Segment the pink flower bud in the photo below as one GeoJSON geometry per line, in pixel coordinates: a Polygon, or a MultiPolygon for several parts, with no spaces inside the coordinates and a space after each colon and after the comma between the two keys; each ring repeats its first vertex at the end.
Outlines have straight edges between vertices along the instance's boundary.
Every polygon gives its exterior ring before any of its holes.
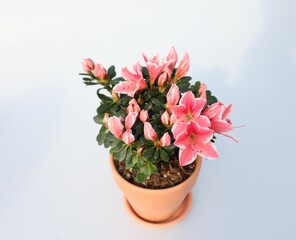
{"type": "Polygon", "coordinates": [[[169,134],[169,133],[166,132],[160,140],[160,144],[162,147],[169,146],[171,143],[171,138],[169,134]]]}
{"type": "Polygon", "coordinates": [[[108,125],[109,113],[105,113],[103,120],[103,123],[105,127],[108,127],[108,125]]]}
{"type": "Polygon", "coordinates": [[[171,71],[169,68],[166,68],[164,72],[159,76],[158,81],[158,86],[161,87],[165,86],[166,83],[170,80],[172,72],[171,71]]]}
{"type": "Polygon", "coordinates": [[[144,122],[148,121],[149,117],[148,110],[142,110],[140,113],[140,119],[143,123],[144,122]]]}
{"type": "Polygon", "coordinates": [[[180,94],[178,86],[176,84],[172,84],[170,89],[167,94],[167,104],[166,104],[168,108],[169,108],[177,104],[180,98],[180,94]]]}
{"type": "Polygon", "coordinates": [[[170,121],[170,117],[167,111],[165,111],[161,116],[161,120],[164,125],[169,125],[170,121]]]}
{"type": "Polygon", "coordinates": [[[133,135],[131,130],[127,130],[123,133],[122,140],[125,144],[130,144],[134,142],[135,140],[135,139],[134,135],[133,135]]]}
{"type": "Polygon", "coordinates": [[[201,83],[200,87],[198,91],[198,92],[200,96],[200,98],[205,98],[206,100],[206,93],[207,85],[205,83],[201,83]]]}
{"type": "Polygon", "coordinates": [[[125,127],[127,130],[131,129],[135,122],[137,118],[138,114],[138,112],[131,112],[126,116],[125,121],[125,127]]]}
{"type": "Polygon", "coordinates": [[[95,77],[101,79],[106,79],[106,69],[102,66],[104,65],[98,64],[96,64],[94,68],[94,71],[93,72],[95,77]]]}
{"type": "Polygon", "coordinates": [[[134,98],[129,101],[129,105],[126,110],[128,112],[126,113],[134,112],[138,112],[138,114],[141,110],[136,100],[134,98]]]}
{"type": "Polygon", "coordinates": [[[144,122],[144,135],[146,139],[154,141],[157,137],[157,134],[149,122],[144,122]]]}
{"type": "Polygon", "coordinates": [[[178,58],[177,53],[174,47],[172,47],[166,58],[167,61],[170,62],[168,66],[172,72],[172,70],[173,70],[177,62],[178,58]]]}
{"type": "Polygon", "coordinates": [[[186,53],[181,61],[179,66],[176,72],[175,77],[177,79],[179,79],[185,76],[187,73],[189,69],[190,63],[189,57],[188,53],[186,53]]]}
{"type": "Polygon", "coordinates": [[[95,64],[94,63],[91,59],[87,58],[83,60],[82,64],[83,68],[86,73],[90,73],[94,68],[95,64]]]}
{"type": "Polygon", "coordinates": [[[108,128],[113,135],[120,139],[121,139],[123,133],[123,129],[124,127],[121,122],[120,118],[119,118],[115,116],[108,118],[108,128]]]}

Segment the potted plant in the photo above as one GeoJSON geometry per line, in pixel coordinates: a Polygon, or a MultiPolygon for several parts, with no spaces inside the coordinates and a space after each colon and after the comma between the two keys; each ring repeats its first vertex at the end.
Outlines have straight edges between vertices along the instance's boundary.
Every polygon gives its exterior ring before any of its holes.
{"type": "Polygon", "coordinates": [[[95,122],[102,125],[97,137],[98,144],[110,149],[110,164],[115,180],[125,197],[125,204],[130,213],[136,218],[149,224],[167,225],[177,222],[183,218],[189,210],[191,202],[191,190],[196,181],[201,166],[202,158],[209,159],[219,158],[215,147],[216,133],[235,139],[225,133],[234,128],[228,114],[232,111],[232,105],[226,106],[217,100],[207,88],[206,84],[198,81],[190,85],[191,77],[187,76],[190,63],[189,56],[186,52],[177,67],[178,55],[173,46],[164,60],[157,55],[150,59],[144,54],[145,67],[138,62],[130,68],[124,67],[121,72],[122,77],[116,77],[115,66],[110,66],[107,71],[103,65],[94,63],[91,59],[84,59],[82,65],[85,73],[81,73],[85,85],[100,85],[97,94],[101,102],[97,110],[97,114],[94,118],[95,122]]]}

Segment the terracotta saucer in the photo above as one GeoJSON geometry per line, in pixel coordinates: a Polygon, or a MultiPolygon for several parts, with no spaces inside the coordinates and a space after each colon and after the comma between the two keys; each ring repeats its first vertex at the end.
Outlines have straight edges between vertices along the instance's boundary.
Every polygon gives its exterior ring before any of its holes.
{"type": "Polygon", "coordinates": [[[166,221],[158,222],[151,222],[144,219],[137,215],[137,214],[133,209],[127,199],[124,196],[124,206],[130,216],[136,221],[140,223],[149,227],[158,228],[163,228],[171,226],[176,224],[185,218],[185,217],[188,213],[192,205],[192,193],[190,192],[186,197],[181,205],[175,214],[167,220],[166,221]]]}

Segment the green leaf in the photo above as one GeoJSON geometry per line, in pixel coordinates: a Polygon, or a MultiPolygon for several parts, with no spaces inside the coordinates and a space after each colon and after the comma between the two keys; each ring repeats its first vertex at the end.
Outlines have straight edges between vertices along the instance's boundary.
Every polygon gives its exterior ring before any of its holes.
{"type": "Polygon", "coordinates": [[[112,103],[113,102],[112,98],[109,97],[103,94],[99,93],[100,88],[97,92],[97,95],[103,102],[108,103],[112,103]]]}
{"type": "Polygon", "coordinates": [[[152,157],[155,151],[156,150],[154,146],[150,147],[146,147],[143,153],[143,156],[148,159],[152,157]]]}
{"type": "Polygon", "coordinates": [[[139,155],[137,164],[139,168],[142,168],[143,167],[145,163],[145,159],[142,157],[140,156],[139,155]]]}
{"type": "Polygon", "coordinates": [[[150,110],[152,106],[152,103],[150,102],[146,102],[144,106],[145,111],[146,110],[150,110]]]}
{"type": "Polygon", "coordinates": [[[112,66],[110,66],[107,72],[108,77],[110,80],[116,76],[115,67],[113,64],[112,66]]]}
{"type": "Polygon", "coordinates": [[[163,161],[167,162],[169,159],[170,158],[169,155],[165,150],[161,149],[160,150],[160,159],[163,161]]]}
{"type": "Polygon", "coordinates": [[[155,160],[158,160],[159,156],[159,150],[158,149],[154,152],[153,157],[155,160]]]}
{"type": "Polygon", "coordinates": [[[97,140],[99,145],[102,145],[104,143],[106,136],[109,131],[104,125],[103,125],[100,130],[99,134],[97,136],[97,140]]]}
{"type": "Polygon", "coordinates": [[[158,172],[157,167],[155,164],[149,162],[148,164],[147,164],[150,170],[150,175],[154,173],[157,173],[158,172]]]}
{"type": "Polygon", "coordinates": [[[148,146],[153,146],[154,145],[153,141],[149,140],[145,139],[147,138],[141,137],[140,139],[141,143],[147,147],[148,146]]]}
{"type": "Polygon", "coordinates": [[[184,83],[189,82],[192,78],[188,76],[186,76],[181,78],[180,78],[177,83],[184,83]]]}
{"type": "Polygon", "coordinates": [[[93,79],[87,77],[83,77],[83,80],[86,81],[93,81],[93,79]]]}
{"type": "Polygon", "coordinates": [[[125,159],[125,161],[128,165],[129,164],[132,162],[132,149],[133,148],[129,147],[128,146],[127,151],[125,159]]]}
{"type": "Polygon", "coordinates": [[[97,85],[99,83],[93,82],[89,82],[85,81],[84,84],[87,85],[97,85]]]}
{"type": "Polygon", "coordinates": [[[100,114],[108,112],[110,109],[114,104],[113,102],[111,103],[102,103],[97,109],[97,113],[100,114]]]}
{"type": "Polygon", "coordinates": [[[110,79],[110,84],[114,86],[118,84],[120,82],[126,80],[122,77],[117,77],[119,78],[115,78],[111,80],[110,79]]]}
{"type": "Polygon", "coordinates": [[[147,176],[146,175],[142,173],[138,173],[136,176],[136,181],[140,183],[143,183],[147,178],[147,176]]]}
{"type": "Polygon", "coordinates": [[[138,162],[138,158],[139,158],[137,154],[136,154],[132,156],[132,161],[129,163],[126,162],[126,167],[129,168],[136,168],[134,167],[138,162]]]}
{"type": "Polygon", "coordinates": [[[147,162],[140,170],[140,173],[142,173],[146,175],[148,177],[153,173],[157,172],[157,168],[156,165],[152,164],[154,163],[147,162]]]}
{"type": "Polygon", "coordinates": [[[79,75],[85,76],[89,76],[89,74],[85,73],[79,73],[79,75]]]}
{"type": "Polygon", "coordinates": [[[200,81],[196,81],[198,82],[194,82],[196,83],[190,87],[190,90],[196,95],[197,95],[200,87],[200,83],[201,85],[200,81]]]}
{"type": "Polygon", "coordinates": [[[207,104],[209,105],[213,105],[212,104],[217,102],[218,101],[216,97],[214,96],[212,96],[211,91],[207,90],[206,91],[207,104]]]}
{"type": "Polygon", "coordinates": [[[160,99],[156,98],[151,98],[151,102],[154,104],[158,106],[165,107],[164,101],[163,103],[160,99]]]}
{"type": "Polygon", "coordinates": [[[125,159],[127,152],[127,147],[124,147],[119,154],[118,160],[121,161],[125,159]]]}
{"type": "Polygon", "coordinates": [[[109,141],[113,141],[111,142],[115,141],[118,141],[118,138],[113,135],[109,130],[107,134],[106,135],[106,139],[109,141]]]}
{"type": "Polygon", "coordinates": [[[181,83],[177,82],[177,86],[178,86],[181,93],[183,93],[189,90],[190,83],[186,82],[181,83]]]}
{"type": "Polygon", "coordinates": [[[110,152],[113,153],[118,153],[126,146],[124,146],[122,141],[119,142],[122,144],[119,144],[115,147],[110,149],[110,152]]]}
{"type": "Polygon", "coordinates": [[[99,114],[95,116],[94,115],[93,120],[96,122],[94,123],[101,124],[103,123],[104,114],[99,114]]]}
{"type": "Polygon", "coordinates": [[[175,150],[176,146],[172,144],[171,145],[163,147],[166,151],[170,151],[175,150]]]}

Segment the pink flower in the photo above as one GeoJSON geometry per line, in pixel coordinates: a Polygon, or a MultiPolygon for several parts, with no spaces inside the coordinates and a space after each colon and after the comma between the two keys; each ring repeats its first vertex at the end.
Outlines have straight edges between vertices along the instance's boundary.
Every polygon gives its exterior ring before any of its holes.
{"type": "Polygon", "coordinates": [[[173,114],[170,116],[170,124],[173,125],[177,120],[176,116],[173,114]]]}
{"type": "Polygon", "coordinates": [[[209,118],[211,122],[211,124],[210,128],[216,133],[218,133],[230,138],[237,142],[238,142],[236,139],[224,133],[233,130],[232,122],[231,121],[228,117],[232,110],[232,105],[230,104],[227,108],[222,102],[218,102],[211,105],[211,106],[204,110],[205,111],[201,114],[209,118]]]}
{"type": "Polygon", "coordinates": [[[134,135],[133,135],[131,130],[129,129],[127,130],[123,133],[122,140],[124,143],[129,144],[134,142],[135,140],[135,139],[134,135]]]}
{"type": "Polygon", "coordinates": [[[190,122],[186,124],[185,129],[181,134],[179,134],[174,144],[175,145],[180,148],[179,153],[179,161],[181,166],[187,165],[191,163],[196,159],[197,155],[199,155],[208,159],[218,158],[217,152],[214,146],[210,141],[213,136],[213,131],[208,128],[201,128],[198,123],[194,122],[190,122]]]}
{"type": "Polygon", "coordinates": [[[98,64],[96,64],[93,71],[95,77],[101,79],[106,79],[106,69],[102,66],[104,65],[98,64]]]}
{"type": "Polygon", "coordinates": [[[93,61],[91,59],[87,58],[83,60],[82,64],[83,68],[86,73],[89,73],[94,69],[95,65],[93,61]]]}
{"type": "Polygon", "coordinates": [[[185,127],[188,122],[196,122],[202,127],[209,127],[210,123],[209,119],[205,116],[201,116],[200,114],[206,104],[206,99],[200,98],[195,98],[194,94],[190,91],[188,91],[181,98],[178,106],[173,106],[171,110],[172,110],[173,114],[176,118],[177,119],[173,126],[172,130],[175,140],[179,134],[184,131],[185,127]]]}
{"type": "Polygon", "coordinates": [[[127,113],[134,112],[138,112],[138,114],[141,110],[140,107],[135,99],[134,98],[129,101],[129,105],[126,110],[127,113]]]}
{"type": "Polygon", "coordinates": [[[143,123],[144,122],[148,121],[149,117],[148,110],[142,110],[140,113],[140,119],[143,123]]]}
{"type": "Polygon", "coordinates": [[[188,53],[186,53],[181,61],[175,75],[176,80],[177,79],[179,79],[185,76],[186,76],[187,73],[189,69],[190,63],[189,57],[188,53]]]}
{"type": "Polygon", "coordinates": [[[147,56],[144,53],[143,55],[144,59],[146,63],[147,68],[150,78],[150,84],[153,85],[155,81],[163,71],[167,64],[166,62],[162,63],[161,62],[159,58],[159,55],[154,56],[153,58],[149,60],[147,56]]]}
{"type": "Polygon", "coordinates": [[[161,87],[165,86],[168,81],[170,81],[172,73],[172,71],[167,67],[166,67],[163,73],[159,76],[158,81],[158,86],[161,87]]]}
{"type": "Polygon", "coordinates": [[[162,147],[169,146],[171,143],[171,138],[169,134],[169,133],[166,132],[160,140],[160,144],[162,147]]]}
{"type": "Polygon", "coordinates": [[[149,122],[144,122],[144,135],[146,139],[154,141],[157,137],[157,134],[149,122]]]}
{"type": "Polygon", "coordinates": [[[180,98],[180,94],[178,86],[176,84],[172,84],[170,89],[167,94],[167,105],[166,103],[167,108],[171,108],[171,107],[176,105],[178,102],[180,98]]]}
{"type": "Polygon", "coordinates": [[[198,93],[201,98],[205,98],[206,100],[206,93],[207,85],[205,83],[201,83],[200,87],[199,88],[198,93]]]}
{"type": "Polygon", "coordinates": [[[168,66],[171,71],[173,71],[174,68],[178,60],[178,56],[176,51],[174,47],[172,47],[166,58],[166,59],[169,63],[168,66]]]}
{"type": "Polygon", "coordinates": [[[125,121],[125,127],[127,130],[131,129],[135,122],[138,116],[138,112],[131,112],[126,116],[125,121]]]}
{"type": "Polygon", "coordinates": [[[113,89],[113,92],[126,94],[132,97],[134,97],[135,93],[148,87],[147,86],[147,85],[144,78],[143,77],[140,63],[138,61],[133,67],[131,70],[124,68],[122,70],[122,74],[126,81],[120,83],[116,85],[113,89]]]}
{"type": "Polygon", "coordinates": [[[113,116],[108,119],[108,128],[113,135],[118,138],[121,139],[123,132],[124,127],[121,122],[120,118],[116,117],[117,116],[113,116]]]}
{"type": "Polygon", "coordinates": [[[164,125],[169,125],[170,121],[170,117],[168,112],[166,110],[161,116],[161,120],[164,125]]]}

